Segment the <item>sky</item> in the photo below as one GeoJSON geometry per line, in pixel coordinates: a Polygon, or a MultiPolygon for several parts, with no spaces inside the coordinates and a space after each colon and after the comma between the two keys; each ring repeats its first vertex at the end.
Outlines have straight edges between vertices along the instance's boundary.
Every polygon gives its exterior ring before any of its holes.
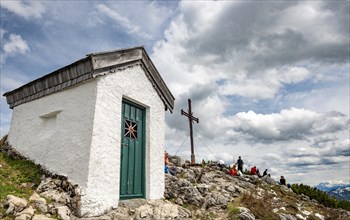
{"type": "MultiPolygon", "coordinates": [[[[190,159],[189,131],[187,118],[180,114],[181,109],[187,110],[187,100],[191,98],[193,115],[199,118],[199,123],[193,124],[196,161],[223,159],[228,164],[232,164],[241,155],[247,169],[255,165],[262,171],[266,169],[276,180],[283,174],[289,183],[302,183],[313,185],[323,182],[339,181],[350,182],[349,97],[350,10],[349,1],[155,1],[19,1],[1,0],[1,28],[1,94],[11,90],[82,58],[89,53],[113,50],[143,45],[175,98],[174,113],[166,112],[165,148],[171,154],[190,159]]],[[[11,112],[3,96],[1,102],[1,137],[9,131],[11,112]]]]}

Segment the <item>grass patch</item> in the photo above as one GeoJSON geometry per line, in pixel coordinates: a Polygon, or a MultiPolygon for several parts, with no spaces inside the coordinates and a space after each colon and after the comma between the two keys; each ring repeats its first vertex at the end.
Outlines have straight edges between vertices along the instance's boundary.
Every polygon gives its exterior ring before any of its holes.
{"type": "Polygon", "coordinates": [[[274,207],[272,207],[272,198],[274,197],[266,192],[265,191],[261,198],[259,198],[254,195],[258,194],[254,191],[247,193],[243,193],[242,198],[241,196],[240,203],[242,204],[246,207],[248,207],[257,219],[264,219],[275,220],[280,219],[278,215],[272,211],[274,207]]]}
{"type": "MultiPolygon", "coordinates": [[[[30,161],[26,160],[13,159],[8,156],[4,153],[0,151],[0,202],[3,202],[7,195],[14,195],[23,198],[27,199],[31,196],[35,189],[40,183],[40,179],[43,174],[39,165],[37,165],[30,161]]],[[[5,142],[3,138],[0,142],[0,150],[5,142]]],[[[0,205],[0,213],[4,213],[6,211],[0,205]]]]}
{"type": "Polygon", "coordinates": [[[186,203],[185,202],[182,206],[182,207],[187,209],[191,211],[198,209],[193,205],[186,203]]]}
{"type": "Polygon", "coordinates": [[[227,209],[226,207],[228,219],[234,220],[237,219],[237,215],[239,211],[239,209],[231,202],[227,204],[227,209]]]}
{"type": "Polygon", "coordinates": [[[0,163],[2,167],[0,169],[0,200],[5,199],[8,194],[11,194],[22,197],[30,196],[29,194],[33,192],[33,187],[37,187],[40,183],[40,179],[43,174],[39,166],[30,161],[22,160],[15,160],[10,158],[2,152],[0,152],[0,163]],[[23,186],[24,183],[27,183],[27,187],[23,186]]]}

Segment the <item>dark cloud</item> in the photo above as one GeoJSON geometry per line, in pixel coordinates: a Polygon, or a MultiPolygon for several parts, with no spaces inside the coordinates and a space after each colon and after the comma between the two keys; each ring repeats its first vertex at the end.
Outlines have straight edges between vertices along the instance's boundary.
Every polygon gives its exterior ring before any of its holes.
{"type": "Polygon", "coordinates": [[[313,140],[313,144],[310,146],[317,147],[322,147],[326,145],[327,143],[336,141],[337,140],[339,139],[335,136],[320,136],[322,137],[317,137],[313,140]]]}
{"type": "MultiPolygon", "coordinates": [[[[349,59],[348,37],[349,29],[348,21],[349,15],[345,12],[349,7],[349,2],[345,3],[307,2],[309,3],[293,1],[294,2],[253,2],[225,3],[225,8],[221,11],[220,15],[214,18],[201,34],[196,34],[182,45],[187,49],[187,56],[182,58],[184,62],[189,62],[194,63],[198,62],[203,55],[210,54],[216,55],[221,58],[216,63],[225,62],[231,63],[233,58],[237,60],[245,65],[245,70],[249,73],[260,73],[266,69],[280,67],[284,65],[294,65],[307,60],[318,63],[346,63],[349,59]],[[306,17],[307,20],[299,24],[294,21],[288,24],[288,20],[282,25],[280,21],[288,19],[292,20],[297,19],[298,15],[292,13],[300,13],[300,17],[306,17]],[[338,40],[323,39],[325,34],[331,30],[334,37],[341,36],[338,40]],[[309,5],[315,12],[314,17],[303,14],[309,5]],[[315,27],[319,28],[314,32],[310,30],[315,27]],[[293,16],[291,19],[285,16],[293,16]],[[329,19],[325,19],[328,15],[329,19]]],[[[187,22],[187,28],[191,30],[198,30],[196,19],[189,11],[184,11],[183,14],[187,22]]],[[[235,66],[234,62],[231,66],[235,66]]],[[[205,65],[212,65],[208,63],[205,65]]]]}

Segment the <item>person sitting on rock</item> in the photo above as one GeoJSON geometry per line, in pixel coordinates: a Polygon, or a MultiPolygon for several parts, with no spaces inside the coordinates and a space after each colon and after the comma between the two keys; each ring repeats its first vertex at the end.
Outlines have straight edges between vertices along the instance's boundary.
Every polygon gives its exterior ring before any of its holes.
{"type": "Polygon", "coordinates": [[[164,171],[165,173],[169,173],[173,176],[176,176],[176,167],[174,166],[170,167],[167,165],[164,166],[164,171]]]}
{"type": "Polygon", "coordinates": [[[263,172],[263,176],[266,176],[267,174],[268,169],[267,169],[263,172]]]}
{"type": "Polygon", "coordinates": [[[256,174],[260,179],[262,176],[260,173],[259,169],[257,169],[256,174]]]}
{"type": "Polygon", "coordinates": [[[169,162],[168,154],[167,151],[164,151],[164,161],[167,166],[169,162]]]}
{"type": "Polygon", "coordinates": [[[219,160],[218,165],[217,163],[218,168],[219,166],[222,171],[224,167],[225,168],[226,168],[225,164],[223,160],[219,160]]]}
{"type": "Polygon", "coordinates": [[[165,150],[164,155],[164,171],[165,173],[169,173],[174,176],[176,176],[176,167],[174,166],[169,166],[169,163],[168,154],[165,150]]]}
{"type": "Polygon", "coordinates": [[[280,185],[286,185],[286,180],[283,175],[282,177],[281,175],[280,181],[280,185]]]}
{"type": "Polygon", "coordinates": [[[251,176],[252,175],[256,175],[257,174],[257,170],[256,166],[253,166],[250,171],[251,176]]]}
{"type": "Polygon", "coordinates": [[[229,173],[234,176],[238,176],[238,173],[236,168],[236,164],[234,165],[233,166],[230,170],[229,173]]]}

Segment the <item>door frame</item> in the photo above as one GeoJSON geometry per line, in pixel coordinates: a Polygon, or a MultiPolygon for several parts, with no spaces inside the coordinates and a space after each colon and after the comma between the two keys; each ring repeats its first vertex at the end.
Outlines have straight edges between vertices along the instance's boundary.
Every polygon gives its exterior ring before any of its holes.
{"type": "Polygon", "coordinates": [[[121,200],[125,200],[135,198],[146,198],[146,146],[146,133],[147,135],[146,126],[146,113],[147,115],[146,107],[140,105],[134,102],[124,98],[122,99],[121,110],[121,131],[120,152],[120,156],[121,158],[122,148],[124,128],[124,115],[123,104],[127,104],[140,109],[143,113],[142,122],[142,129],[143,133],[142,138],[142,154],[141,156],[142,160],[141,165],[142,163],[142,170],[141,168],[142,175],[141,179],[142,183],[142,188],[141,186],[142,193],[142,197],[130,195],[121,195],[121,183],[122,157],[120,160],[119,181],[119,199],[121,200]]]}

